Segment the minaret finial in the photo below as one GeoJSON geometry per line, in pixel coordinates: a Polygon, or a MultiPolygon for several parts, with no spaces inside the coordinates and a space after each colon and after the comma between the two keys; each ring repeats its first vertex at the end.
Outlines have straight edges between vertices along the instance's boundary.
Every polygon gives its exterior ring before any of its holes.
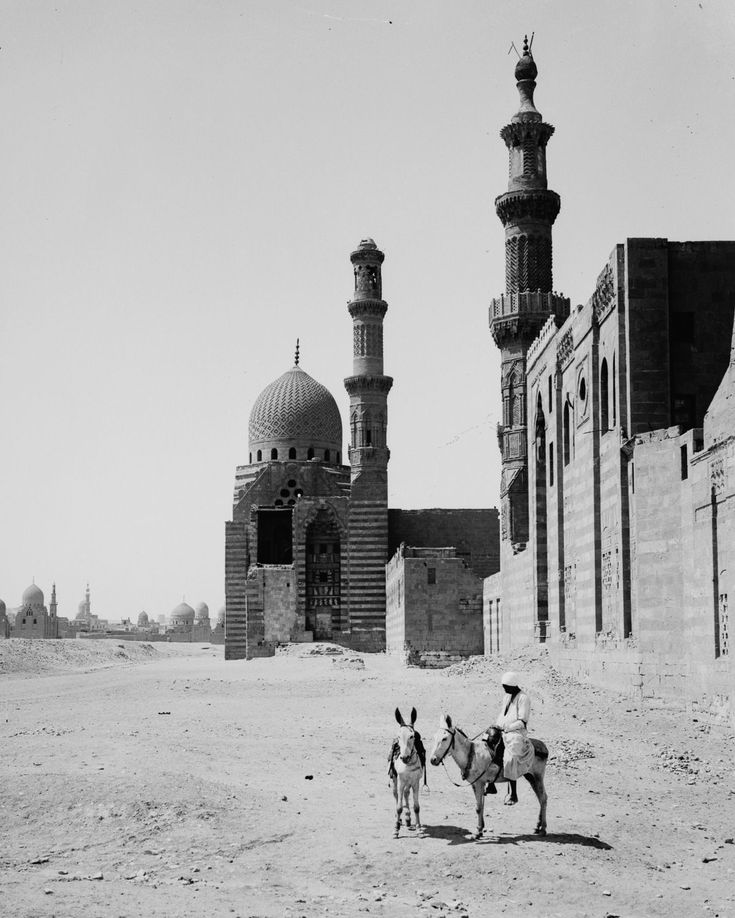
{"type": "Polygon", "coordinates": [[[299,352],[300,348],[299,343],[299,339],[298,337],[296,341],[295,358],[295,366],[299,367],[299,352]]]}

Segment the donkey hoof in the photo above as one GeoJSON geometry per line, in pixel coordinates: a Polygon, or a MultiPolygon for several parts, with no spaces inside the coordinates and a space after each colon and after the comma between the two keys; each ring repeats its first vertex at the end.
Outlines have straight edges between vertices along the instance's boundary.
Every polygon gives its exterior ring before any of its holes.
{"type": "Polygon", "coordinates": [[[534,830],[534,834],[542,836],[546,836],[547,832],[545,828],[539,826],[534,830]]]}
{"type": "Polygon", "coordinates": [[[394,839],[398,839],[399,837],[399,832],[397,829],[394,833],[393,837],[394,839]]]}

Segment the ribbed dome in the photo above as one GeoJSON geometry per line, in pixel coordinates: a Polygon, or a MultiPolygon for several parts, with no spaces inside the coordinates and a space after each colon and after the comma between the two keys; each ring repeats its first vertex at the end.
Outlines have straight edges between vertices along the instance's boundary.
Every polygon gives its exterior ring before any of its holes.
{"type": "Polygon", "coordinates": [[[22,605],[33,605],[44,606],[44,594],[34,583],[24,591],[22,598],[22,605]]]}
{"type": "Polygon", "coordinates": [[[141,627],[149,625],[149,618],[146,612],[142,611],[139,615],[137,621],[137,625],[141,627]]]}
{"type": "Polygon", "coordinates": [[[208,606],[205,602],[201,602],[195,607],[195,611],[197,620],[203,620],[209,618],[209,610],[208,606]]]}
{"type": "Polygon", "coordinates": [[[188,621],[193,622],[195,615],[194,609],[186,603],[182,602],[174,609],[171,615],[172,623],[175,621],[188,621]]]}
{"type": "MultiPolygon", "coordinates": [[[[266,387],[257,398],[250,415],[249,428],[250,450],[265,449],[287,450],[291,447],[313,447],[318,450],[341,450],[342,436],[342,424],[337,404],[329,391],[297,365],[266,387]]],[[[285,459],[288,455],[279,453],[278,458],[285,459]]],[[[271,458],[267,452],[262,458],[266,460],[271,458]]]]}

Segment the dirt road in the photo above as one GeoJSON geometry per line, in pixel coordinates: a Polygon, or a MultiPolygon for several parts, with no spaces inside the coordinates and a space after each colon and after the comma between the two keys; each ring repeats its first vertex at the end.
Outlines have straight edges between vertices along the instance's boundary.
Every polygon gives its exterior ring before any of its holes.
{"type": "Polygon", "coordinates": [[[85,642],[36,642],[0,641],[0,739],[2,774],[0,805],[0,912],[8,916],[363,916],[596,916],[735,916],[735,740],[731,730],[671,709],[642,709],[618,697],[562,679],[536,649],[497,661],[476,660],[447,671],[406,670],[383,655],[311,654],[308,647],[294,647],[270,660],[224,663],[221,647],[85,642]],[[533,702],[531,732],[549,745],[547,838],[532,835],[538,808],[530,787],[519,783],[520,805],[503,807],[503,792],[486,800],[487,837],[473,843],[474,799],[468,788],[455,789],[442,767],[430,768],[421,811],[425,837],[405,829],[393,840],[393,801],[386,778],[386,748],[395,732],[394,707],[419,709],[418,727],[429,747],[442,710],[473,735],[494,719],[500,699],[499,675],[512,664],[533,702]]]}

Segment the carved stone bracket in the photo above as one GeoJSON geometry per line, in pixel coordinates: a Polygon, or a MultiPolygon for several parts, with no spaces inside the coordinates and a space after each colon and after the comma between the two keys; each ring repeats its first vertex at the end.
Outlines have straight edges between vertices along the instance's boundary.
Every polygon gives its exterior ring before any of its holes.
{"type": "Polygon", "coordinates": [[[540,190],[536,191],[525,190],[516,192],[508,192],[495,198],[496,213],[505,226],[523,219],[536,219],[553,224],[560,210],[560,197],[556,192],[549,190],[540,190]]]}
{"type": "Polygon", "coordinates": [[[592,297],[592,305],[594,318],[599,324],[604,318],[614,307],[617,301],[616,291],[613,274],[611,267],[608,264],[598,278],[597,285],[592,297]]]}
{"type": "Polygon", "coordinates": [[[508,147],[521,145],[527,140],[532,140],[541,146],[545,146],[555,130],[554,126],[548,123],[536,121],[535,122],[524,121],[520,122],[513,122],[504,126],[500,131],[500,135],[508,147]]]}
{"type": "Polygon", "coordinates": [[[359,375],[346,378],[344,381],[345,388],[350,396],[358,395],[367,392],[375,392],[386,394],[391,390],[393,383],[393,378],[386,376],[377,376],[359,375]]]}
{"type": "Polygon", "coordinates": [[[573,356],[574,344],[572,329],[569,329],[562,337],[557,347],[557,364],[562,371],[571,361],[573,356]]]}
{"type": "Polygon", "coordinates": [[[386,302],[380,299],[361,299],[348,301],[348,311],[353,319],[369,316],[383,319],[387,311],[388,307],[386,302]]]}

